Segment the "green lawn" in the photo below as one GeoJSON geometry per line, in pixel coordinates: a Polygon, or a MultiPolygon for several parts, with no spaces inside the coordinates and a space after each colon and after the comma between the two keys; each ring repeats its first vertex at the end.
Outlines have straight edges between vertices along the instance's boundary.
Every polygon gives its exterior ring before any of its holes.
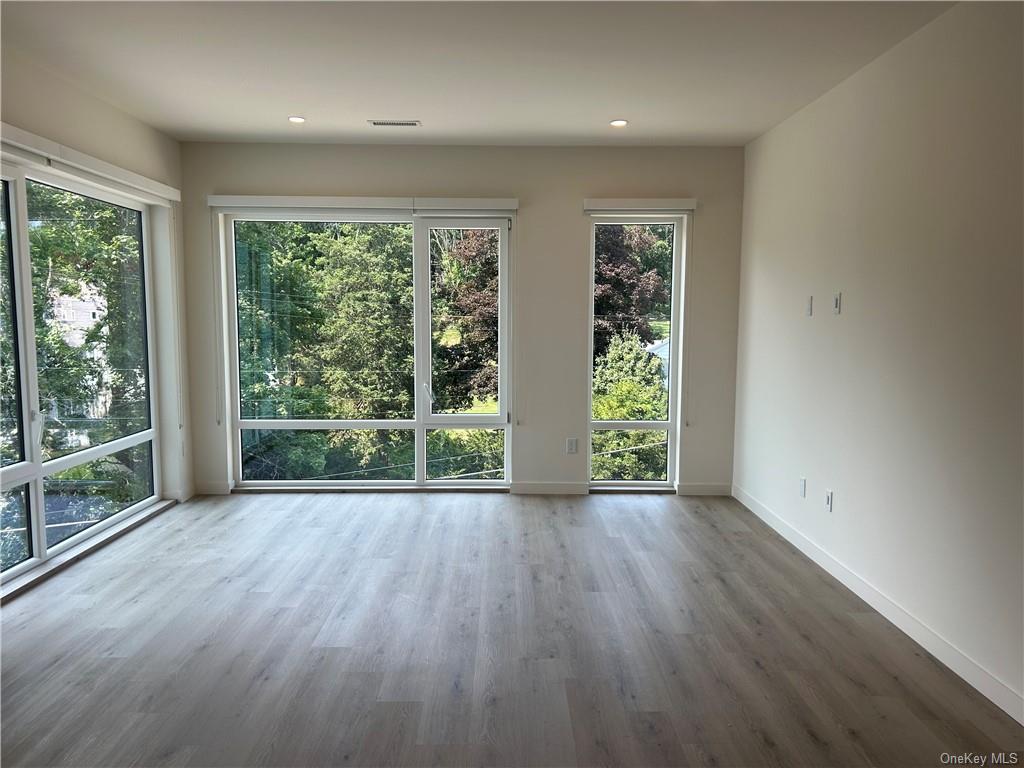
{"type": "Polygon", "coordinates": [[[659,340],[668,338],[670,330],[670,320],[651,320],[649,323],[654,333],[655,339],[659,340]]]}
{"type": "Polygon", "coordinates": [[[461,334],[458,328],[454,325],[450,325],[444,329],[444,331],[439,334],[435,332],[435,338],[441,346],[449,347],[461,343],[461,334]]]}
{"type": "Polygon", "coordinates": [[[497,410],[497,403],[495,399],[491,398],[484,400],[474,398],[472,406],[462,413],[481,414],[494,414],[497,410]]]}

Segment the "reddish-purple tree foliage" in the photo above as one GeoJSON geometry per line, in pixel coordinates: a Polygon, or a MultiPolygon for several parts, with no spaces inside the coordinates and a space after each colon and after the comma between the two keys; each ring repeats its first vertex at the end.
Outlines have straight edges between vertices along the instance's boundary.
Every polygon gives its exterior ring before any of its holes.
{"type": "Polygon", "coordinates": [[[604,354],[613,335],[631,331],[637,334],[644,343],[655,340],[647,315],[669,301],[669,292],[665,281],[654,266],[641,263],[640,254],[650,251],[656,238],[648,228],[622,225],[601,225],[595,229],[594,360],[604,354]]]}

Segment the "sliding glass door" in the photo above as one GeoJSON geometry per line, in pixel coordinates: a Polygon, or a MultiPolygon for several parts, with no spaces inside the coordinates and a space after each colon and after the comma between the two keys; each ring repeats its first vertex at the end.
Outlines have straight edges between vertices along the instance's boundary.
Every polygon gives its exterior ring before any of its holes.
{"type": "Polygon", "coordinates": [[[4,177],[0,209],[3,258],[0,268],[0,401],[0,559],[6,572],[30,560],[44,559],[79,540],[81,533],[97,531],[119,514],[156,498],[155,447],[152,407],[144,206],[108,195],[65,178],[14,172],[4,177]]]}
{"type": "Polygon", "coordinates": [[[504,276],[509,232],[508,219],[449,220],[407,216],[323,215],[297,211],[287,216],[228,215],[225,221],[227,264],[234,297],[233,326],[235,357],[236,483],[245,486],[323,486],[452,483],[488,484],[505,480],[505,401],[504,276]]]}
{"type": "Polygon", "coordinates": [[[685,217],[636,217],[596,218],[592,229],[593,283],[590,478],[594,485],[669,485],[675,478],[679,378],[680,314],[685,217]]]}

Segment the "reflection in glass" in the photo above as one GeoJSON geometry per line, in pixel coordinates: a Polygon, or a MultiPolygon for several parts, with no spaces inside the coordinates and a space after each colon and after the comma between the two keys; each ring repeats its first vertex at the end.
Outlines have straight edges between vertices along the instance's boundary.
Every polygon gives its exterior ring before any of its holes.
{"type": "Polygon", "coordinates": [[[591,475],[593,480],[629,480],[633,481],[652,480],[664,481],[668,479],[668,432],[659,430],[593,430],[592,437],[591,475]]]}
{"type": "Polygon", "coordinates": [[[142,213],[30,180],[26,181],[40,405],[44,425],[42,447],[44,461],[142,431],[150,427],[142,241],[142,213]]]}
{"type": "Polygon", "coordinates": [[[28,486],[24,484],[11,488],[6,488],[0,496],[0,570],[4,570],[25,560],[31,556],[29,517],[28,486]]]}
{"type": "Polygon", "coordinates": [[[404,223],[360,223],[272,221],[238,221],[234,224],[241,417],[251,419],[411,419],[415,417],[412,224],[404,223]]]}
{"type": "Polygon", "coordinates": [[[18,357],[17,326],[14,286],[14,264],[11,232],[10,193],[8,182],[3,181],[0,202],[0,300],[0,466],[16,463],[25,458],[21,419],[20,378],[20,362],[18,357]]]}
{"type": "Polygon", "coordinates": [[[439,429],[427,431],[426,440],[426,476],[428,480],[504,480],[504,440],[505,434],[503,429],[439,429]]]}
{"type": "Polygon", "coordinates": [[[127,508],[153,494],[152,450],[150,441],[48,476],[44,480],[44,503],[47,547],[52,546],[127,508]]]}
{"type": "Polygon", "coordinates": [[[415,434],[413,430],[241,430],[242,480],[328,480],[337,481],[413,480],[415,476],[415,434]]]}
{"type": "Polygon", "coordinates": [[[434,413],[497,414],[498,405],[499,229],[466,229],[430,228],[431,348],[431,384],[434,413]]]}
{"type": "Polygon", "coordinates": [[[595,258],[592,416],[593,420],[646,421],[668,419],[669,366],[671,342],[673,248],[674,224],[596,224],[595,229],[595,258]]]}

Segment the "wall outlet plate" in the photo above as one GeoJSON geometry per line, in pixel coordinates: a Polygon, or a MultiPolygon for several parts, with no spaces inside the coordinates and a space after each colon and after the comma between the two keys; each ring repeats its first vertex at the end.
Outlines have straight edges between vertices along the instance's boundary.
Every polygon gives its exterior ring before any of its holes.
{"type": "Polygon", "coordinates": [[[565,448],[566,454],[574,454],[578,453],[578,438],[567,438],[565,448]]]}
{"type": "Polygon", "coordinates": [[[833,297],[833,313],[838,316],[841,312],[842,302],[842,296],[841,292],[836,292],[833,297]]]}
{"type": "Polygon", "coordinates": [[[806,478],[802,477],[799,480],[799,491],[801,498],[806,498],[807,490],[807,482],[806,478]]]}
{"type": "Polygon", "coordinates": [[[825,510],[831,513],[833,510],[833,500],[834,498],[832,490],[827,490],[825,498],[825,510]]]}

